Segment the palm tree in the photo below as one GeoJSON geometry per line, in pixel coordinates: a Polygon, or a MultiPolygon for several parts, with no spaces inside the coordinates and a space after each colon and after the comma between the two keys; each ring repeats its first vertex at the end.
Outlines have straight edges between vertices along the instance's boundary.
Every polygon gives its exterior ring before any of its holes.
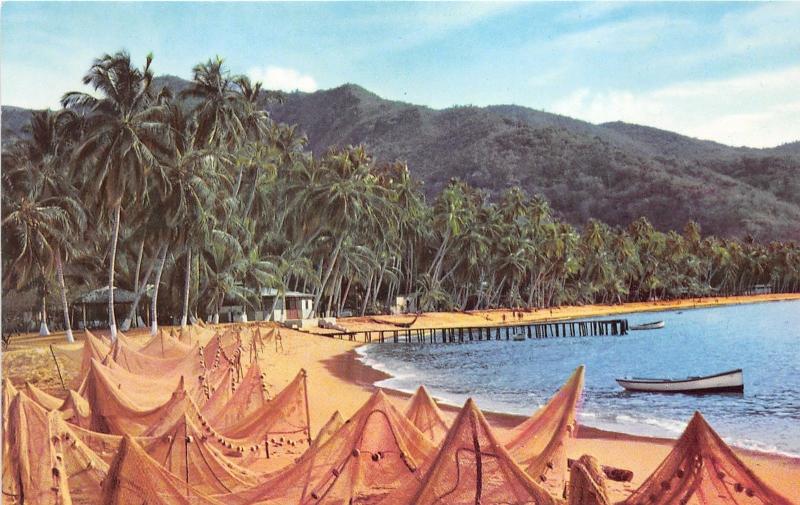
{"type": "Polygon", "coordinates": [[[110,213],[113,221],[108,266],[108,287],[109,291],[108,314],[112,340],[116,339],[117,330],[114,312],[114,273],[122,205],[138,203],[154,175],[159,175],[162,165],[159,158],[166,153],[164,142],[168,132],[162,121],[163,107],[156,102],[151,88],[153,77],[151,67],[152,55],[147,56],[144,67],[140,69],[133,67],[128,52],[119,52],[113,55],[107,54],[96,60],[83,79],[83,84],[90,85],[101,95],[97,97],[83,92],[67,92],[62,99],[63,107],[89,111],[85,134],[75,153],[75,166],[87,169],[85,192],[97,195],[99,208],[110,213]]]}
{"type": "Polygon", "coordinates": [[[3,282],[4,286],[19,290],[36,280],[39,287],[42,320],[40,330],[40,335],[48,335],[46,307],[47,288],[50,274],[56,270],[64,312],[66,335],[69,342],[74,341],[71,329],[63,272],[62,254],[69,254],[72,250],[71,241],[77,233],[85,227],[85,217],[80,204],[75,198],[66,195],[42,198],[35,188],[29,193],[3,194],[3,248],[6,255],[10,250],[12,259],[3,282]]]}
{"type": "MultiPolygon", "coordinates": [[[[80,119],[69,111],[35,111],[27,128],[32,138],[19,144],[12,149],[4,169],[4,178],[10,183],[5,186],[4,199],[9,196],[11,208],[6,210],[9,226],[17,231],[24,242],[32,240],[27,249],[28,254],[34,254],[42,276],[39,283],[43,298],[46,294],[48,269],[44,267],[52,262],[55,267],[61,297],[67,341],[74,342],[69,315],[69,308],[64,280],[63,263],[75,250],[75,241],[72,234],[80,234],[85,227],[86,217],[83,208],[79,203],[68,169],[69,155],[80,131],[80,119]]],[[[43,318],[42,333],[48,333],[45,316],[43,318]]],[[[30,275],[22,269],[20,280],[30,275]]],[[[43,301],[42,312],[47,311],[43,301]]]]}
{"type": "Polygon", "coordinates": [[[167,186],[167,196],[162,206],[164,222],[175,231],[176,242],[182,245],[185,259],[184,295],[181,322],[181,326],[186,326],[188,319],[192,255],[193,251],[210,238],[216,222],[214,211],[216,202],[222,186],[229,182],[221,166],[225,156],[215,150],[196,149],[193,142],[175,142],[175,149],[166,172],[167,186]]]}

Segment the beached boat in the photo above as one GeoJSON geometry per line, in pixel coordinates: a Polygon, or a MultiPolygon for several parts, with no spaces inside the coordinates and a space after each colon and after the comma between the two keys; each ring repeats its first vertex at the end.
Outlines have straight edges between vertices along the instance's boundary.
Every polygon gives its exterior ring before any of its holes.
{"type": "Polygon", "coordinates": [[[665,327],[665,323],[662,319],[662,321],[658,321],[646,323],[638,325],[634,325],[629,327],[630,330],[647,330],[660,329],[665,327]]]}
{"type": "Polygon", "coordinates": [[[621,386],[630,391],[676,393],[700,393],[723,392],[744,392],[742,368],[707,376],[690,377],[683,379],[635,378],[615,379],[621,386]]]}

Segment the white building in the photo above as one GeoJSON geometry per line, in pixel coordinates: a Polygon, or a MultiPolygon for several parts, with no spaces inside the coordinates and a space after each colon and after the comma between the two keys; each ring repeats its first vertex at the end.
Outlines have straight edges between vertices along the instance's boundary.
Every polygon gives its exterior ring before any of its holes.
{"type": "Polygon", "coordinates": [[[277,289],[271,288],[262,288],[260,293],[261,297],[261,306],[264,311],[258,311],[254,314],[257,320],[270,320],[278,322],[299,321],[306,319],[312,319],[314,315],[313,303],[314,295],[312,294],[293,291],[288,291],[279,296],[277,289]],[[272,313],[269,312],[272,307],[272,313]]]}

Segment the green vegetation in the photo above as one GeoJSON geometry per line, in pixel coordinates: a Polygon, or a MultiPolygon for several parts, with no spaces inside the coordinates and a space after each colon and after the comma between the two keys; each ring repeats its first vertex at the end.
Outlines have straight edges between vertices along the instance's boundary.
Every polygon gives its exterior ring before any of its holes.
{"type": "MultiPolygon", "coordinates": [[[[3,147],[3,285],[6,295],[37,292],[46,332],[48,295],[58,290],[67,328],[69,296],[104,284],[124,287],[142,297],[148,284],[154,284],[150,308],[155,332],[160,314],[180,314],[181,325],[193,317],[216,318],[225,299],[257,307],[259,287],[313,291],[318,311],[335,314],[347,309],[360,314],[382,311],[400,294],[416,294],[420,310],[508,306],[544,307],[563,304],[602,303],[744,293],[757,284],[769,284],[774,292],[800,290],[800,247],[792,242],[759,243],[752,239],[701,237],[699,225],[690,221],[681,233],[657,231],[645,217],[624,226],[610,226],[591,218],[580,231],[554,215],[546,198],[512,187],[496,198],[453,178],[430,203],[404,163],[376,163],[363,145],[331,149],[318,156],[311,153],[297,128],[274,122],[265,111],[266,102],[283,97],[263,92],[245,77],[230,75],[219,58],[193,67],[194,80],[181,88],[155,85],[150,58],[138,69],[125,52],[99,58],[83,79],[96,93],[66,93],[61,111],[32,113],[27,138],[3,147]]],[[[450,140],[463,145],[480,140],[485,132],[464,122],[464,137],[450,140]]],[[[133,311],[121,324],[123,330],[135,319],[133,311]]],[[[570,174],[567,166],[555,165],[550,170],[570,174]]],[[[509,140],[505,149],[511,153],[519,141],[509,140]]]]}

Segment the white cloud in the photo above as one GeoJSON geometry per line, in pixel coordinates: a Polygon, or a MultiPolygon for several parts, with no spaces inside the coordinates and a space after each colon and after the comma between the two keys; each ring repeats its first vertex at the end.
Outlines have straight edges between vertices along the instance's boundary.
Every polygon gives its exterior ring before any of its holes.
{"type": "Polygon", "coordinates": [[[755,147],[769,147],[788,142],[800,140],[800,88],[796,87],[800,79],[800,65],[775,71],[761,72],[726,79],[703,81],[689,81],[670,85],[654,90],[638,92],[626,90],[595,91],[588,88],[579,89],[557,101],[550,109],[555,112],[597,123],[619,120],[661,128],[700,138],[713,140],[731,145],[745,145],[755,147]]]}
{"type": "Polygon", "coordinates": [[[678,18],[659,16],[650,16],[619,21],[610,22],[586,29],[566,33],[554,39],[551,50],[580,52],[590,50],[601,50],[605,52],[619,52],[640,51],[663,41],[665,30],[677,30],[686,31],[692,27],[691,23],[678,18]]]}
{"type": "Polygon", "coordinates": [[[304,75],[294,69],[274,66],[269,66],[265,67],[253,67],[246,73],[252,80],[261,81],[266,89],[293,91],[297,90],[305,92],[312,92],[318,89],[317,83],[313,77],[309,75],[304,75]]]}

